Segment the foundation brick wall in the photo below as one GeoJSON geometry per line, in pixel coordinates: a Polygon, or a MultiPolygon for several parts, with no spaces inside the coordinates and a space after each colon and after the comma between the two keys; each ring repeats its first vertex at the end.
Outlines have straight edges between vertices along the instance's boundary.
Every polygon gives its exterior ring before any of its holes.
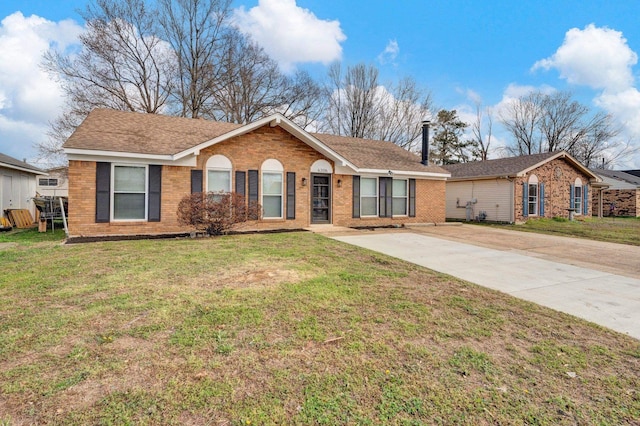
{"type": "MultiPolygon", "coordinates": [[[[603,203],[603,216],[629,216],[640,217],[640,190],[630,189],[609,190],[605,189],[602,193],[603,203]],[[611,209],[612,203],[615,208],[611,209]]],[[[592,215],[597,216],[599,209],[599,200],[598,194],[595,190],[592,199],[592,215]]]]}
{"type": "MultiPolygon", "coordinates": [[[[268,159],[277,159],[283,166],[286,180],[286,172],[296,172],[296,218],[292,220],[280,219],[274,220],[266,219],[243,224],[240,229],[270,230],[277,229],[300,229],[310,225],[311,188],[310,169],[315,160],[323,159],[329,162],[335,170],[335,163],[279,127],[264,126],[250,133],[233,138],[202,150],[198,156],[196,167],[162,166],[161,222],[129,222],[95,223],[96,162],[70,160],[69,165],[69,230],[72,237],[85,236],[160,234],[188,232],[192,229],[178,225],[176,210],[181,198],[190,193],[192,169],[204,170],[202,178],[206,179],[206,162],[212,156],[218,154],[226,156],[232,163],[232,188],[235,188],[235,171],[260,170],[263,162],[268,159]],[[307,186],[302,185],[302,177],[307,178],[307,186]]],[[[416,217],[376,218],[352,219],[352,176],[333,174],[332,179],[332,224],[343,226],[382,226],[408,223],[445,222],[445,181],[416,179],[416,217]]]]}
{"type": "MultiPolygon", "coordinates": [[[[528,217],[523,217],[523,182],[528,182],[531,175],[536,175],[539,183],[544,183],[545,187],[545,208],[544,217],[548,218],[557,217],[561,217],[568,218],[570,205],[570,186],[575,183],[576,179],[580,178],[583,186],[589,184],[589,177],[581,171],[565,161],[564,159],[559,158],[550,161],[531,171],[526,175],[515,180],[515,197],[514,201],[515,211],[515,222],[520,223],[538,217],[529,215],[528,217]]],[[[592,187],[589,185],[588,193],[583,198],[591,202],[592,187]]],[[[591,216],[591,207],[588,206],[589,212],[587,216],[591,216]]]]}

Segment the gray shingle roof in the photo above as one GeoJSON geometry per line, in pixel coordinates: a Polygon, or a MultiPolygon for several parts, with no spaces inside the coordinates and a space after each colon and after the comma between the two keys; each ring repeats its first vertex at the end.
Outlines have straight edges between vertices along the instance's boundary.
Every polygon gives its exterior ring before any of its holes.
{"type": "Polygon", "coordinates": [[[45,172],[41,169],[24,162],[4,154],[0,153],[0,164],[3,164],[29,170],[40,173],[45,174],[45,172]]]}
{"type": "MultiPolygon", "coordinates": [[[[198,119],[194,119],[151,114],[134,113],[105,109],[94,109],[64,144],[64,148],[154,155],[174,155],[242,127],[243,125],[198,119]]],[[[377,141],[321,134],[310,134],[323,144],[359,168],[438,173],[449,174],[443,169],[435,165],[422,166],[420,157],[401,148],[391,142],[377,141]]]]}
{"type": "Polygon", "coordinates": [[[146,114],[112,110],[108,109],[94,109],[64,144],[63,148],[69,148],[104,151],[145,154],[172,155],[191,148],[200,143],[214,138],[242,126],[236,124],[217,122],[200,119],[193,119],[152,114],[146,114]]]}
{"type": "Polygon", "coordinates": [[[529,155],[490,160],[456,164],[443,166],[443,168],[450,172],[452,178],[484,178],[506,176],[515,176],[523,171],[543,162],[552,157],[558,155],[558,152],[548,152],[546,153],[535,154],[529,155]]]}
{"type": "Polygon", "coordinates": [[[640,177],[634,175],[623,171],[597,169],[596,169],[592,172],[600,175],[625,181],[626,182],[637,185],[640,185],[640,177]]]}

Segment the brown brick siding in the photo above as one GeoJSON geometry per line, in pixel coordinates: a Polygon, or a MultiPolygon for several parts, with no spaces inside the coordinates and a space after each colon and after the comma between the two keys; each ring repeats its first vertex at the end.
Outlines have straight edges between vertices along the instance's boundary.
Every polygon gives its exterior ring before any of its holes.
{"type": "MultiPolygon", "coordinates": [[[[631,216],[640,217],[640,190],[632,189],[626,189],[610,190],[606,189],[602,191],[603,203],[603,216],[631,216]],[[615,208],[611,208],[612,204],[615,208]]],[[[597,216],[599,209],[599,199],[598,192],[594,190],[592,198],[592,215],[597,216]]]]}
{"type": "MultiPolygon", "coordinates": [[[[558,158],[544,164],[521,177],[515,179],[515,197],[514,201],[516,222],[521,222],[538,217],[534,216],[523,217],[523,183],[528,181],[532,174],[536,175],[539,183],[544,183],[545,187],[545,217],[561,217],[568,218],[570,205],[570,186],[575,183],[576,179],[580,178],[583,186],[589,184],[589,177],[562,158],[558,158]]],[[[584,198],[590,202],[592,190],[589,185],[589,190],[584,198]]],[[[591,216],[591,209],[588,205],[589,212],[587,216],[591,216]]]]}
{"type": "MultiPolygon", "coordinates": [[[[303,228],[309,226],[311,197],[310,168],[317,159],[326,159],[335,168],[333,162],[279,127],[264,126],[250,133],[233,138],[202,150],[197,159],[197,169],[205,170],[202,177],[206,180],[206,162],[212,156],[218,154],[226,156],[232,163],[232,188],[235,188],[235,171],[259,170],[265,160],[272,158],[281,162],[285,172],[296,172],[296,218],[292,220],[259,220],[246,225],[247,228],[262,230],[303,228]],[[307,186],[302,185],[302,177],[307,178],[307,186]]],[[[95,223],[95,209],[96,167],[95,162],[75,161],[69,162],[69,232],[73,236],[157,234],[186,232],[191,229],[178,225],[176,212],[179,201],[190,192],[190,173],[193,168],[177,166],[162,166],[161,222],[131,222],[95,223]]],[[[342,226],[378,226],[408,223],[433,222],[443,222],[445,217],[445,181],[416,179],[416,217],[352,219],[352,176],[334,174],[332,181],[333,200],[332,219],[334,224],[342,226]],[[341,179],[341,187],[337,186],[341,179]]]]}

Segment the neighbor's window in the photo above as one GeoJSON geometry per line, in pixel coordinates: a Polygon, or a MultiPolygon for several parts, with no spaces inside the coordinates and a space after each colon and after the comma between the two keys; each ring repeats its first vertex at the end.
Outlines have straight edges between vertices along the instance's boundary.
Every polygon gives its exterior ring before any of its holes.
{"type": "Polygon", "coordinates": [[[393,179],[393,184],[392,193],[393,197],[392,204],[392,212],[393,216],[407,216],[408,196],[408,181],[404,179],[393,179]]]}
{"type": "Polygon", "coordinates": [[[361,216],[378,216],[378,207],[377,178],[361,178],[360,183],[360,195],[361,199],[360,203],[361,209],[361,216]]]}
{"type": "Polygon", "coordinates": [[[126,166],[114,165],[112,174],[113,178],[113,189],[112,216],[114,220],[145,220],[147,216],[146,208],[147,202],[147,166],[126,166]]]}
{"type": "Polygon", "coordinates": [[[58,179],[54,178],[40,178],[38,183],[40,187],[41,186],[58,186],[58,179]]]}
{"type": "Polygon", "coordinates": [[[581,179],[577,178],[575,182],[574,197],[574,210],[576,214],[581,214],[582,212],[583,189],[581,179]]]}
{"type": "Polygon", "coordinates": [[[264,162],[262,166],[262,196],[263,218],[268,219],[279,219],[283,218],[283,169],[282,165],[278,160],[270,159],[264,162]]]}
{"type": "Polygon", "coordinates": [[[230,161],[227,157],[220,155],[213,155],[207,162],[207,192],[224,193],[231,192],[231,180],[232,166],[230,161]]]}
{"type": "Polygon", "coordinates": [[[536,216],[538,213],[538,180],[536,175],[532,175],[529,179],[528,188],[528,215],[532,216],[536,216]]]}

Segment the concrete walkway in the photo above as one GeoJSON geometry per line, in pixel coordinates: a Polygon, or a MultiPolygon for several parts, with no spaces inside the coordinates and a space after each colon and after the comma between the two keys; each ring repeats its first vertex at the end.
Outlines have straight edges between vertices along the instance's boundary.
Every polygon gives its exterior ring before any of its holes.
{"type": "Polygon", "coordinates": [[[337,236],[331,237],[337,240],[376,251],[444,273],[573,315],[640,339],[640,280],[597,270],[556,262],[516,253],[477,246],[409,232],[387,232],[337,236]]]}

